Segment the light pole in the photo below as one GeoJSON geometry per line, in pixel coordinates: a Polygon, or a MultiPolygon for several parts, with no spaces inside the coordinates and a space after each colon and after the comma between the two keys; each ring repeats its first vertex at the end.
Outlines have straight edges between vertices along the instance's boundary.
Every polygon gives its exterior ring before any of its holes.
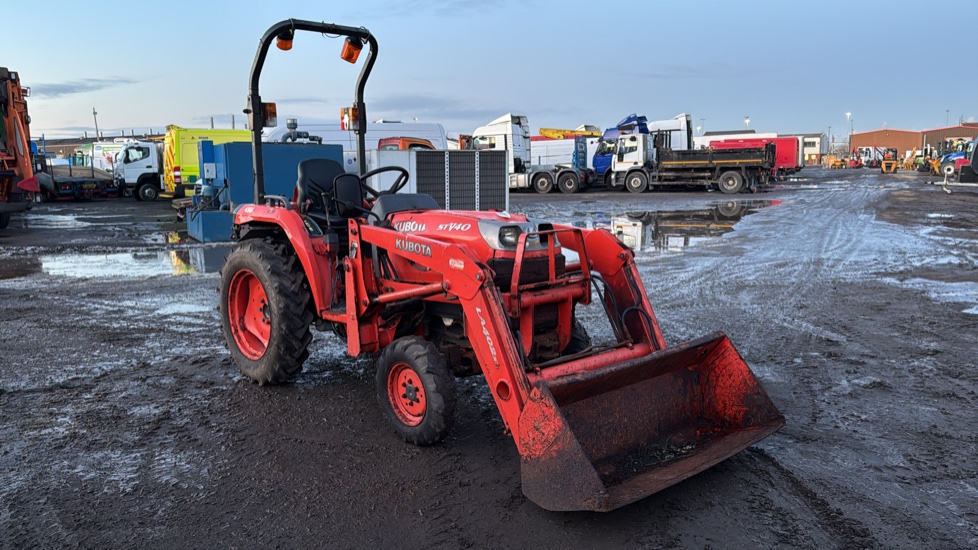
{"type": "Polygon", "coordinates": [[[745,125],[746,128],[749,129],[749,126],[750,118],[748,114],[744,119],[745,125]]]}
{"type": "Polygon", "coordinates": [[[696,129],[697,134],[702,135],[701,131],[702,127],[703,126],[697,126],[696,129]]]}
{"type": "Polygon", "coordinates": [[[949,109],[946,109],[946,120],[945,127],[946,129],[949,125],[949,109]]]}
{"type": "MultiPolygon", "coordinates": [[[[701,123],[700,128],[705,128],[705,118],[702,118],[700,119],[701,123]]],[[[703,135],[702,133],[699,135],[703,135]]]]}
{"type": "Polygon", "coordinates": [[[850,130],[848,140],[847,148],[851,151],[852,127],[852,123],[851,112],[846,112],[845,114],[847,118],[847,124],[850,128],[848,129],[850,130]]]}
{"type": "Polygon", "coordinates": [[[830,141],[830,146],[828,149],[828,154],[833,154],[833,144],[832,139],[831,126],[829,126],[828,129],[828,137],[830,141]]]}
{"type": "Polygon", "coordinates": [[[99,134],[97,122],[97,113],[94,107],[93,108],[93,116],[95,124],[95,138],[97,142],[99,138],[99,134]]]}

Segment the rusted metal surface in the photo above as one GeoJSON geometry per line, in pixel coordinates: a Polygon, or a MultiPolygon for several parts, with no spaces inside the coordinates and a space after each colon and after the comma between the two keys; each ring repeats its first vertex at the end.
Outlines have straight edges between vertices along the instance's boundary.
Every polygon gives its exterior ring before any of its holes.
{"type": "Polygon", "coordinates": [[[520,422],[521,432],[523,491],[532,500],[546,509],[607,511],[635,501],[662,490],[716,464],[778,430],[785,422],[727,337],[719,333],[601,369],[565,376],[550,382],[537,382],[520,422]]]}

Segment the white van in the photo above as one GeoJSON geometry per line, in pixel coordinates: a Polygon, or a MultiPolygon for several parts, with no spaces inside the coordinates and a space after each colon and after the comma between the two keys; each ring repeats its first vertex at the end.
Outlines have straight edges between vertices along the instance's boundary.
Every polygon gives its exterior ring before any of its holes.
{"type": "MultiPolygon", "coordinates": [[[[437,150],[446,150],[448,146],[444,127],[437,123],[405,123],[380,120],[372,123],[368,123],[365,138],[365,150],[376,150],[380,139],[391,137],[409,137],[429,140],[437,150]]],[[[356,152],[357,148],[356,135],[352,130],[342,130],[339,123],[331,124],[303,124],[300,120],[296,129],[300,131],[308,132],[310,136],[320,137],[323,144],[338,144],[343,146],[346,172],[357,173],[356,152]]],[[[274,127],[263,130],[263,142],[279,142],[288,137],[291,131],[285,126],[274,127]]]]}

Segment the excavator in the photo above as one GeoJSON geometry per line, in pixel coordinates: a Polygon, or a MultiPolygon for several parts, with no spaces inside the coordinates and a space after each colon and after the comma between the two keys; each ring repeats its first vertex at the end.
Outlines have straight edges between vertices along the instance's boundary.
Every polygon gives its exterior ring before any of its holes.
{"type": "Polygon", "coordinates": [[[21,86],[19,73],[0,66],[0,229],[5,229],[9,224],[12,214],[26,211],[30,207],[32,194],[40,191],[33,169],[29,126],[30,118],[28,114],[26,98],[30,93],[30,89],[21,86]]]}
{"type": "Polygon", "coordinates": [[[245,376],[260,385],[284,383],[298,374],[309,356],[312,329],[331,332],[345,342],[348,355],[375,354],[375,387],[378,403],[393,432],[414,445],[433,445],[447,437],[456,418],[456,377],[473,376],[482,378],[520,455],[523,494],[542,508],[555,511],[607,511],[632,503],[705,470],[770,435],[784,425],[784,419],[728,337],[719,332],[670,347],[665,343],[632,252],[609,231],[582,229],[501,211],[444,211],[430,195],[404,192],[410,173],[395,165],[366,171],[364,150],[367,125],[364,89],[378,52],[378,39],[365,28],[291,19],[272,25],[262,37],[251,70],[247,112],[252,135],[255,203],[236,206],[232,234],[238,242],[221,269],[219,296],[221,324],[231,358],[245,376]],[[265,194],[261,132],[275,115],[274,103],[264,103],[259,92],[260,76],[273,39],[281,50],[289,51],[299,30],[343,40],[340,58],[354,64],[368,50],[356,83],[354,106],[345,109],[357,135],[359,173],[347,173],[338,161],[308,158],[298,165],[296,188],[291,197],[265,194]],[[603,319],[610,325],[603,338],[592,340],[582,319],[603,319]],[[373,177],[388,171],[397,174],[385,189],[373,177]]]}

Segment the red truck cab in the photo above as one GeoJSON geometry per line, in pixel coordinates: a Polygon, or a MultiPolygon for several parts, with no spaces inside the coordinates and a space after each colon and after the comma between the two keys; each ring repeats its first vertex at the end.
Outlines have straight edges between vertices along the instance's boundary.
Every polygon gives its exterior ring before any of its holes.
{"type": "Polygon", "coordinates": [[[378,145],[378,150],[434,150],[435,148],[429,140],[409,137],[389,137],[379,140],[378,145]]]}

